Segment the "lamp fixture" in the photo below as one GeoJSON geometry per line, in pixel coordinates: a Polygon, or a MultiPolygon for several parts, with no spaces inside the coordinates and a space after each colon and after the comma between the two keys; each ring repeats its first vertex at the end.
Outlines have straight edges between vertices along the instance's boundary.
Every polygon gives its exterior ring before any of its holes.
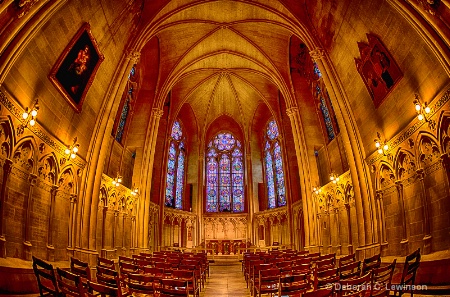
{"type": "Polygon", "coordinates": [[[417,113],[418,114],[417,117],[419,120],[419,121],[423,121],[424,120],[428,122],[429,120],[427,116],[431,111],[431,109],[428,105],[427,102],[421,102],[419,95],[416,92],[415,97],[415,98],[413,102],[417,113]]]}
{"type": "Polygon", "coordinates": [[[119,173],[117,173],[117,177],[115,178],[114,179],[112,183],[113,185],[117,187],[121,184],[122,180],[122,175],[121,177],[119,173]]]}
{"type": "Polygon", "coordinates": [[[23,121],[18,127],[18,134],[22,134],[29,123],[30,126],[34,126],[36,123],[36,118],[39,110],[38,99],[36,99],[36,100],[32,106],[33,107],[26,107],[24,112],[22,113],[22,117],[23,121]]]}
{"type": "Polygon", "coordinates": [[[317,185],[313,187],[313,192],[317,195],[322,191],[320,187],[320,186],[317,185]]]}
{"type": "Polygon", "coordinates": [[[339,177],[336,173],[332,172],[330,175],[330,180],[335,184],[339,181],[339,177]]]}
{"type": "Polygon", "coordinates": [[[73,141],[73,144],[69,146],[67,146],[65,150],[65,153],[68,157],[69,155],[71,159],[75,159],[80,146],[78,142],[77,144],[77,137],[75,137],[73,141]]]}
{"type": "Polygon", "coordinates": [[[374,141],[375,143],[375,147],[376,147],[379,154],[386,154],[389,149],[389,147],[386,141],[381,139],[381,136],[379,132],[377,132],[377,137],[374,141]]]}
{"type": "Polygon", "coordinates": [[[132,195],[135,196],[138,194],[139,190],[137,187],[134,187],[131,192],[132,195]]]}

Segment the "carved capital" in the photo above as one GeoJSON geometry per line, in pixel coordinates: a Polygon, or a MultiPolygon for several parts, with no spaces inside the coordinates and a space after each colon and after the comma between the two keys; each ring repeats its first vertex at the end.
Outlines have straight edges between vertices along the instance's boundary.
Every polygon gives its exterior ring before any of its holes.
{"type": "Polygon", "coordinates": [[[129,59],[133,64],[137,64],[139,61],[141,54],[140,52],[133,50],[132,50],[128,52],[127,59],[129,59]]]}
{"type": "Polygon", "coordinates": [[[4,176],[6,176],[10,174],[11,173],[13,161],[9,159],[5,159],[4,161],[3,168],[3,172],[4,176]]]}
{"type": "Polygon", "coordinates": [[[418,176],[419,179],[422,180],[424,179],[425,172],[423,168],[420,168],[416,170],[416,172],[418,176]]]}
{"type": "Polygon", "coordinates": [[[155,118],[159,118],[158,119],[162,117],[164,112],[162,109],[157,108],[153,108],[152,110],[152,114],[155,118]]]}
{"type": "Polygon", "coordinates": [[[398,191],[401,191],[403,188],[403,182],[400,180],[396,180],[395,183],[395,185],[398,191]]]}
{"type": "Polygon", "coordinates": [[[31,186],[32,186],[36,185],[37,177],[37,175],[30,173],[32,174],[29,174],[28,180],[31,186]]]}
{"type": "Polygon", "coordinates": [[[383,196],[383,192],[382,190],[378,190],[377,189],[376,194],[375,196],[377,200],[381,200],[383,196]]]}
{"type": "Polygon", "coordinates": [[[310,55],[315,61],[320,60],[325,56],[325,50],[322,48],[317,48],[315,49],[311,51],[310,50],[310,55]]]}
{"type": "Polygon", "coordinates": [[[298,107],[291,107],[286,109],[286,114],[291,118],[295,116],[295,115],[299,113],[299,111],[298,107]]]}
{"type": "Polygon", "coordinates": [[[71,194],[70,197],[70,203],[76,203],[77,199],[77,195],[75,194],[71,194]]]}

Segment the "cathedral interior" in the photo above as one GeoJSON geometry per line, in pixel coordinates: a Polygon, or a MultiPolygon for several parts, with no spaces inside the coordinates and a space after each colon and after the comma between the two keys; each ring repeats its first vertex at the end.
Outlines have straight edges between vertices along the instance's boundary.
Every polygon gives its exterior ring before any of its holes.
{"type": "Polygon", "coordinates": [[[355,253],[359,260],[379,253],[384,261],[403,258],[420,247],[422,260],[416,282],[431,285],[450,285],[450,4],[449,0],[319,0],[315,1],[299,0],[0,0],[0,292],[22,292],[30,279],[35,282],[31,269],[32,256],[54,263],[66,263],[72,256],[94,265],[99,257],[110,259],[177,248],[183,251],[204,251],[217,256],[236,256],[247,250],[287,249],[342,256],[355,253]]]}

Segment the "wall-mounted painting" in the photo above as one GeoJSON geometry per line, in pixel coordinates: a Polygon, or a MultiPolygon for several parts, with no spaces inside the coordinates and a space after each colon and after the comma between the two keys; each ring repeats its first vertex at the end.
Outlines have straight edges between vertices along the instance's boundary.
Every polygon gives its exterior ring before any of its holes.
{"type": "Polygon", "coordinates": [[[85,23],[79,30],[67,46],[58,59],[51,71],[49,75],[50,80],[68,102],[77,112],[81,112],[82,105],[87,92],[104,57],[100,52],[97,44],[91,32],[89,23],[85,23]]]}
{"type": "Polygon", "coordinates": [[[367,34],[368,44],[360,42],[358,44],[361,58],[355,58],[356,67],[362,78],[371,96],[376,108],[378,108],[385,98],[386,98],[403,76],[401,71],[396,62],[377,36],[371,34],[367,34]]]}

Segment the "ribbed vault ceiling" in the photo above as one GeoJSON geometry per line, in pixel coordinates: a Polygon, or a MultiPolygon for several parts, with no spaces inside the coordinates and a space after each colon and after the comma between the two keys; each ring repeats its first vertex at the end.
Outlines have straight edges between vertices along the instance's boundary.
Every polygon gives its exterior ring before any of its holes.
{"type": "Polygon", "coordinates": [[[171,107],[175,111],[174,118],[185,103],[189,104],[195,114],[197,127],[193,127],[203,135],[210,124],[221,116],[226,115],[236,120],[246,135],[259,104],[263,102],[274,115],[278,114],[278,90],[290,90],[289,79],[289,44],[292,33],[288,21],[294,19],[284,6],[277,1],[237,1],[224,0],[220,1],[173,1],[162,7],[155,17],[148,20],[143,30],[142,47],[152,36],[158,36],[160,51],[160,64],[158,88],[160,96],[158,105],[162,105],[169,91],[171,92],[171,107]]]}

